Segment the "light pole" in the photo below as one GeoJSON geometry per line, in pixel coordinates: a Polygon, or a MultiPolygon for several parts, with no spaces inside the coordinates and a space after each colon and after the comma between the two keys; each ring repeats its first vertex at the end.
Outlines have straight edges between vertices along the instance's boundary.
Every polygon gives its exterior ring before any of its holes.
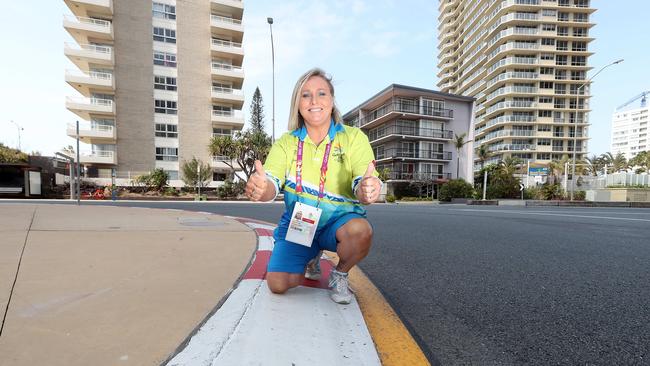
{"type": "Polygon", "coordinates": [[[577,134],[578,110],[580,90],[590,83],[591,80],[601,72],[608,67],[622,62],[625,60],[623,59],[619,59],[604,66],[577,88],[576,93],[576,110],[574,118],[573,145],[572,174],[572,178],[570,194],[570,200],[574,201],[575,180],[576,153],[577,147],[577,134]]]}
{"type": "Polygon", "coordinates": [[[22,127],[14,121],[12,119],[10,122],[15,125],[18,131],[18,150],[21,151],[21,131],[22,131],[25,129],[22,127]]]}
{"type": "Polygon", "coordinates": [[[269,25],[270,29],[271,44],[272,58],[272,142],[276,141],[275,140],[275,89],[274,66],[274,46],[272,29],[273,19],[272,17],[267,17],[267,21],[269,25]]]}

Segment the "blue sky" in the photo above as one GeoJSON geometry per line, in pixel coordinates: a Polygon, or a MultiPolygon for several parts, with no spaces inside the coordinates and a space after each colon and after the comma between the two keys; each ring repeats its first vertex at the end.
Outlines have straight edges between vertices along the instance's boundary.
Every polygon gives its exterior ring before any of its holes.
{"type": "MultiPolygon", "coordinates": [[[[436,90],[437,56],[437,1],[349,0],[314,1],[300,0],[271,1],[245,0],[245,74],[246,113],[255,87],[259,85],[265,102],[267,131],[271,132],[272,99],[269,27],[265,18],[273,16],[276,58],[276,136],[286,130],[291,90],[298,76],[311,67],[320,66],[334,77],[338,105],[343,114],[393,82],[436,90]]],[[[64,82],[64,70],[75,67],[63,56],[63,43],[72,40],[62,27],[62,15],[70,13],[62,0],[47,0],[40,3],[36,12],[32,1],[6,2],[0,15],[3,55],[0,59],[0,111],[0,142],[15,148],[18,139],[17,130],[11,119],[24,128],[21,134],[23,151],[39,151],[49,155],[74,141],[66,135],[66,124],[74,122],[77,116],[64,109],[65,96],[73,96],[77,93],[64,82]]],[[[594,78],[589,148],[591,153],[602,153],[610,149],[611,114],[617,106],[650,87],[647,29],[650,2],[638,0],[618,1],[592,0],[592,5],[598,9],[592,19],[596,24],[590,34],[597,39],[589,47],[596,54],[588,60],[593,69],[589,76],[606,64],[620,58],[626,59],[622,64],[610,67],[594,78]]]]}

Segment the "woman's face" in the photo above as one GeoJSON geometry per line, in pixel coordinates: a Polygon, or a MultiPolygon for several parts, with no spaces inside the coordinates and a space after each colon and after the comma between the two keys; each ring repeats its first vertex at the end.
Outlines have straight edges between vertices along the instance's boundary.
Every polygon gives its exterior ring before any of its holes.
{"type": "Polygon", "coordinates": [[[325,125],[329,126],[333,107],[333,97],[330,91],[329,86],[326,80],[319,76],[313,76],[307,80],[300,92],[300,96],[299,111],[306,123],[310,127],[319,127],[325,125]]]}

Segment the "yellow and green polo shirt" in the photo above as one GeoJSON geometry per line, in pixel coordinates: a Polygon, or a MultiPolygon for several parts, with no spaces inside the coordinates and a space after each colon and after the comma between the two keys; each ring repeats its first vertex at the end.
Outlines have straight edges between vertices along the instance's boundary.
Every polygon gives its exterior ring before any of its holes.
{"type": "Polygon", "coordinates": [[[374,155],[367,136],[358,128],[336,123],[332,120],[328,134],[318,146],[310,139],[304,126],[291,132],[285,133],[272,147],[264,165],[267,176],[275,183],[276,195],[283,190],[286,210],[280,222],[281,226],[288,223],[294,204],[299,201],[313,206],[317,205],[319,192],[320,172],[326,146],[331,140],[332,143],[326,176],[324,195],[319,207],[322,211],[321,217],[318,227],[320,228],[348,213],[357,213],[365,216],[365,210],[353,193],[367,169],[369,163],[374,160],[374,155]],[[302,181],[303,191],[299,197],[296,191],[296,167],[298,140],[304,141],[303,150],[302,181]]]}

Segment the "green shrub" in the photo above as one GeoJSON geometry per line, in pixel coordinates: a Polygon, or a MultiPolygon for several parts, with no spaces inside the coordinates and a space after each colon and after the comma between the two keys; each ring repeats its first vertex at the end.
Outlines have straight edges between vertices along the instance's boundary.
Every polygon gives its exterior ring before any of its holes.
{"type": "Polygon", "coordinates": [[[397,200],[396,199],[394,195],[386,195],[385,197],[385,201],[389,203],[393,203],[397,200]]]}
{"type": "Polygon", "coordinates": [[[230,198],[235,198],[244,193],[246,183],[242,181],[235,183],[230,179],[227,179],[222,186],[219,187],[217,191],[217,197],[221,199],[230,198]]]}
{"type": "Polygon", "coordinates": [[[145,186],[145,191],[154,190],[160,192],[166,187],[168,182],[169,178],[168,174],[161,168],[156,168],[148,174],[142,175],[135,178],[134,181],[137,184],[145,186]]]}
{"type": "Polygon", "coordinates": [[[540,199],[547,200],[560,200],[564,199],[564,193],[562,188],[560,184],[556,183],[552,184],[547,183],[542,186],[540,191],[541,195],[540,199]]]}
{"type": "Polygon", "coordinates": [[[586,192],[581,190],[574,192],[574,199],[577,200],[584,201],[586,198],[586,192]]]}
{"type": "Polygon", "coordinates": [[[474,189],[472,185],[462,179],[454,179],[442,185],[439,190],[439,200],[442,201],[448,202],[455,198],[472,198],[474,195],[474,189]]]}

